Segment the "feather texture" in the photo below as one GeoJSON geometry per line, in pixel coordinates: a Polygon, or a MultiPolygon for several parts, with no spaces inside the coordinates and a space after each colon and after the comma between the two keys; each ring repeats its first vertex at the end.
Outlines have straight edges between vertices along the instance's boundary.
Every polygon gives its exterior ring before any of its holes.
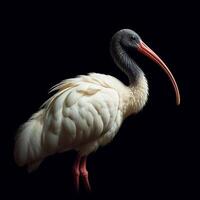
{"type": "Polygon", "coordinates": [[[53,87],[50,92],[58,91],[43,104],[41,110],[32,116],[29,121],[22,126],[16,139],[15,152],[15,159],[19,166],[27,165],[30,170],[37,168],[42,160],[47,156],[59,152],[63,152],[72,149],[77,150],[82,155],[87,155],[96,150],[100,146],[106,145],[108,143],[113,139],[121,125],[123,119],[132,113],[138,112],[144,105],[147,99],[148,89],[145,77],[141,77],[141,82],[144,86],[134,88],[134,95],[132,90],[121,82],[112,76],[94,73],[65,80],[53,87]],[[137,93],[144,97],[142,102],[137,96],[137,93]],[[133,103],[138,103],[139,107],[135,108],[133,103]]]}
{"type": "Polygon", "coordinates": [[[17,134],[16,139],[14,154],[16,163],[20,166],[26,165],[28,163],[30,166],[30,168],[34,169],[36,167],[31,167],[32,164],[36,161],[39,165],[40,160],[43,158],[43,154],[41,144],[41,138],[44,122],[43,118],[44,116],[44,109],[43,109],[38,112],[31,116],[31,117],[26,123],[21,126],[17,134]]]}

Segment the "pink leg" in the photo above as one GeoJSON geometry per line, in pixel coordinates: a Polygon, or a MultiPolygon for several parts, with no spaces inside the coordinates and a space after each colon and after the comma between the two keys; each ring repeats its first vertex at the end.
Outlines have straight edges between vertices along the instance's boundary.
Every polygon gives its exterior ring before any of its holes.
{"type": "Polygon", "coordinates": [[[84,184],[86,189],[87,189],[90,193],[91,189],[88,177],[88,172],[86,167],[87,161],[87,156],[85,156],[81,158],[80,171],[83,181],[83,185],[84,184]]]}
{"type": "Polygon", "coordinates": [[[77,157],[73,166],[73,172],[74,184],[77,190],[78,192],[79,190],[79,181],[80,173],[79,169],[80,165],[81,157],[80,155],[77,155],[77,157]]]}

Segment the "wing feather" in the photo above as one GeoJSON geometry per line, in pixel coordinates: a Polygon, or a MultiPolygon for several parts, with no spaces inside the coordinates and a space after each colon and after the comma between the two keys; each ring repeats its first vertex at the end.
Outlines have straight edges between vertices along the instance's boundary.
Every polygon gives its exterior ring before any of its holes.
{"type": "Polygon", "coordinates": [[[63,151],[69,149],[78,149],[78,147],[96,140],[101,137],[105,134],[111,129],[112,129],[118,114],[119,114],[119,110],[120,98],[118,93],[106,79],[110,78],[110,76],[102,75],[96,75],[93,73],[87,76],[80,76],[76,78],[72,79],[68,79],[63,81],[52,88],[50,92],[59,91],[46,101],[42,106],[46,108],[47,117],[46,118],[47,121],[43,139],[43,143],[47,142],[46,146],[49,146],[53,149],[49,152],[52,152],[54,148],[57,151],[63,151]],[[55,136],[50,136],[53,134],[55,136]]]}

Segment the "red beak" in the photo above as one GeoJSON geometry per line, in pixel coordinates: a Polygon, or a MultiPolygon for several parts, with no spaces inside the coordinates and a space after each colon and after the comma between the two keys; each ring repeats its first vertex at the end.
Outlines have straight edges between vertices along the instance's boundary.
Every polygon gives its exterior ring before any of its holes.
{"type": "Polygon", "coordinates": [[[148,57],[158,64],[164,71],[168,76],[172,83],[175,91],[176,97],[176,104],[179,105],[180,103],[180,95],[178,87],[176,82],[175,79],[170,71],[164,62],[160,59],[158,55],[151,50],[142,40],[138,46],[138,49],[140,52],[148,57]]]}

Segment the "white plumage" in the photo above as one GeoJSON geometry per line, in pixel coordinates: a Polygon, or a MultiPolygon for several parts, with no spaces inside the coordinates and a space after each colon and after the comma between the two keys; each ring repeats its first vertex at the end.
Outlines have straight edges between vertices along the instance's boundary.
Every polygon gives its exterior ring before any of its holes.
{"type": "Polygon", "coordinates": [[[123,120],[129,115],[133,113],[137,113],[145,104],[147,99],[148,89],[146,78],[141,75],[140,82],[137,87],[130,88],[112,76],[94,73],[92,73],[87,76],[80,76],[76,78],[64,80],[53,88],[52,91],[58,91],[52,97],[43,104],[42,109],[32,116],[20,129],[16,139],[15,152],[15,157],[16,161],[19,166],[27,165],[30,171],[31,170],[35,169],[41,162],[48,155],[73,149],[77,150],[82,155],[87,155],[94,151],[100,146],[106,145],[108,143],[114,138],[123,120]]]}
{"type": "Polygon", "coordinates": [[[172,74],[165,64],[141,39],[134,31],[128,29],[124,29],[117,32],[112,38],[110,48],[113,59],[117,66],[125,72],[129,79],[130,84],[128,87],[112,76],[94,73],[90,73],[89,75],[65,80],[53,87],[51,91],[57,91],[51,98],[44,103],[40,110],[36,113],[21,127],[17,136],[14,153],[16,162],[19,166],[27,166],[29,171],[35,170],[46,156],[73,149],[77,151],[78,155],[73,168],[74,179],[77,190],[79,188],[79,176],[82,175],[84,184],[89,191],[90,187],[86,165],[87,155],[96,150],[101,146],[105,145],[112,141],[119,129],[124,119],[128,116],[141,110],[147,101],[148,93],[148,88],[147,81],[144,74],[132,58],[130,50],[135,49],[147,56],[161,66],[161,67],[171,80],[175,90],[177,104],[180,104],[180,96],[177,84],[172,74]]]}

